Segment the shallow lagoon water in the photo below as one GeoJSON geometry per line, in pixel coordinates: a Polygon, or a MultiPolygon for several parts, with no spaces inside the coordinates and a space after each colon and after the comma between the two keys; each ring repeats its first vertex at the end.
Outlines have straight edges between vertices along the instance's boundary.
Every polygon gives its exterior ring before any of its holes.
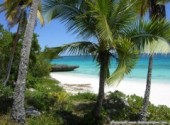
{"type": "MultiPolygon", "coordinates": [[[[62,56],[62,57],[55,59],[54,59],[50,62],[53,64],[60,64],[73,65],[77,65],[80,67],[75,70],[70,72],[68,72],[68,74],[77,75],[81,75],[91,77],[97,77],[99,73],[99,67],[95,61],[94,61],[92,56],[62,56]]],[[[165,83],[169,83],[170,85],[170,55],[155,55],[154,58],[153,66],[153,70],[152,79],[155,81],[161,81],[165,83]]],[[[128,80],[134,79],[141,80],[146,79],[147,74],[148,60],[149,57],[146,55],[142,55],[138,61],[135,67],[131,72],[131,73],[125,76],[125,79],[130,79],[128,80]]],[[[112,59],[110,68],[110,72],[113,72],[115,69],[117,65],[117,63],[115,59],[112,59]]]]}

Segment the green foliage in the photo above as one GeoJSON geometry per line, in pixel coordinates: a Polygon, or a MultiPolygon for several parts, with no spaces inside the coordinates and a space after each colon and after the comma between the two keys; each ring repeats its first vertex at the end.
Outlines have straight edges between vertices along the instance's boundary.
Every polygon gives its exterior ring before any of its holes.
{"type": "Polygon", "coordinates": [[[1,83],[0,85],[0,97],[4,96],[8,97],[11,96],[13,91],[12,91],[11,87],[2,85],[1,83]]]}
{"type": "Polygon", "coordinates": [[[115,93],[110,93],[107,98],[106,103],[105,102],[104,106],[107,110],[111,119],[116,120],[124,120],[128,119],[129,108],[129,104],[128,106],[126,99],[126,95],[124,93],[117,91],[113,92],[115,93]]]}
{"type": "MultiPolygon", "coordinates": [[[[128,96],[118,91],[113,92],[115,93],[110,93],[107,97],[106,101],[103,106],[104,106],[104,108],[107,112],[108,114],[111,119],[117,121],[121,120],[136,121],[139,119],[139,115],[142,107],[143,102],[143,98],[136,95],[132,95],[128,96]]],[[[148,111],[148,115],[147,120],[152,121],[165,121],[170,122],[170,108],[166,106],[160,105],[161,106],[156,106],[150,103],[149,102],[148,111]]]]}
{"type": "Polygon", "coordinates": [[[12,33],[11,33],[4,29],[2,25],[0,25],[0,58],[1,56],[0,61],[0,75],[1,73],[0,78],[1,82],[4,77],[6,73],[6,69],[8,62],[10,53],[9,49],[10,51],[11,47],[12,43],[11,45],[12,39],[12,33]]]}
{"type": "Polygon", "coordinates": [[[90,112],[86,113],[80,122],[81,125],[102,125],[107,123],[108,121],[107,117],[107,113],[102,107],[101,112],[100,118],[99,118],[96,120],[92,114],[92,112],[90,112]]]}
{"type": "MultiPolygon", "coordinates": [[[[32,45],[30,55],[29,65],[28,72],[29,76],[28,74],[29,80],[27,81],[34,81],[32,80],[33,78],[31,77],[39,77],[39,78],[50,75],[49,74],[51,69],[51,65],[45,59],[41,51],[40,51],[41,49],[38,43],[38,38],[37,40],[38,35],[36,34],[34,34],[32,41],[32,45]]],[[[12,50],[13,45],[12,41],[16,34],[13,34],[2,28],[4,27],[0,26],[0,64],[0,81],[2,81],[5,79],[7,71],[8,64],[12,50]]],[[[13,62],[11,70],[10,78],[8,82],[8,84],[13,84],[16,79],[18,74],[18,70],[20,58],[21,45],[22,43],[23,36],[20,37],[22,38],[18,41],[16,50],[14,56],[13,62]]]]}
{"type": "Polygon", "coordinates": [[[34,34],[33,38],[31,51],[30,55],[29,66],[29,70],[28,70],[31,76],[32,75],[34,77],[41,77],[48,76],[50,72],[51,68],[51,66],[48,61],[46,61],[43,55],[44,54],[40,52],[40,48],[41,49],[38,43],[38,38],[37,40],[38,35],[36,34],[34,34]]]}
{"type": "Polygon", "coordinates": [[[28,105],[33,106],[38,109],[41,110],[46,111],[50,110],[51,107],[54,106],[55,100],[49,97],[49,93],[52,92],[59,92],[64,90],[62,88],[58,86],[58,82],[55,81],[55,80],[48,78],[36,78],[32,77],[32,80],[28,81],[34,82],[35,80],[35,83],[29,85],[33,85],[28,87],[34,87],[32,88],[27,90],[26,93],[26,100],[28,105]],[[32,89],[33,91],[30,90],[32,89]]]}
{"type": "Polygon", "coordinates": [[[80,93],[70,96],[69,98],[74,101],[96,101],[96,97],[97,99],[96,94],[90,92],[86,92],[84,93],[80,93]]]}
{"type": "Polygon", "coordinates": [[[38,109],[39,110],[44,111],[45,110],[49,110],[50,106],[54,104],[51,102],[52,101],[48,99],[48,95],[47,94],[34,90],[36,91],[27,92],[26,95],[26,101],[27,105],[30,105],[38,109]]]}
{"type": "Polygon", "coordinates": [[[48,97],[54,101],[54,105],[53,106],[55,107],[51,108],[52,110],[61,111],[70,111],[68,110],[72,109],[72,104],[70,100],[68,99],[69,97],[68,93],[67,93],[63,91],[59,91],[61,92],[57,92],[49,93],[48,97]]]}
{"type": "Polygon", "coordinates": [[[27,124],[30,125],[62,125],[63,123],[62,119],[61,119],[58,117],[54,117],[53,115],[49,114],[43,114],[42,116],[34,118],[28,118],[27,120],[27,124]]]}
{"type": "Polygon", "coordinates": [[[36,84],[42,83],[42,82],[41,78],[33,77],[30,72],[29,74],[28,72],[26,82],[27,82],[26,85],[27,88],[34,88],[36,84]]]}
{"type": "Polygon", "coordinates": [[[143,98],[136,95],[130,95],[132,96],[127,96],[129,105],[130,105],[129,110],[130,110],[129,113],[129,119],[133,121],[136,120],[140,119],[139,118],[139,114],[141,110],[143,102],[143,98]]]}
{"type": "Polygon", "coordinates": [[[51,70],[51,64],[50,66],[49,62],[45,61],[41,56],[40,54],[38,57],[37,55],[37,60],[35,64],[31,67],[30,66],[29,71],[33,77],[41,77],[48,76],[51,70]]]}
{"type": "Polygon", "coordinates": [[[156,105],[149,105],[149,110],[148,111],[149,115],[148,120],[153,121],[153,120],[156,121],[166,121],[170,122],[170,108],[164,105],[154,106],[156,105]]]}
{"type": "Polygon", "coordinates": [[[11,88],[8,86],[6,86],[6,87],[1,84],[0,85],[0,113],[7,113],[9,110],[11,108],[13,99],[12,98],[12,92],[13,92],[11,88]]]}
{"type": "Polygon", "coordinates": [[[0,125],[18,125],[18,123],[16,123],[13,121],[11,119],[9,114],[5,115],[0,115],[0,125]]]}
{"type": "Polygon", "coordinates": [[[34,88],[39,91],[44,93],[55,92],[64,91],[64,89],[58,85],[59,83],[59,82],[53,79],[48,77],[44,77],[44,78],[39,79],[40,82],[36,84],[35,84],[34,88]]]}

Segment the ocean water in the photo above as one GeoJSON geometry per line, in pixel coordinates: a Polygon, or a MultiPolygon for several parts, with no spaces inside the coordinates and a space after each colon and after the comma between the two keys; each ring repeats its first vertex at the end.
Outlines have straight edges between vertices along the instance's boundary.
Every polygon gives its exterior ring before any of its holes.
{"type": "MultiPolygon", "coordinates": [[[[92,56],[62,56],[62,57],[55,59],[54,58],[51,62],[51,64],[60,64],[73,65],[77,65],[80,67],[75,70],[68,73],[71,73],[69,74],[75,75],[73,74],[80,75],[86,75],[90,77],[97,76],[98,76],[99,72],[99,67],[95,61],[93,60],[92,56]]],[[[170,55],[162,56],[164,55],[155,55],[154,58],[153,64],[153,68],[152,79],[154,80],[161,81],[165,81],[165,82],[170,84],[170,55]]],[[[131,72],[131,73],[125,76],[126,79],[140,79],[138,80],[146,79],[147,74],[148,62],[148,58],[150,58],[146,55],[142,55],[139,60],[135,67],[131,72]]],[[[110,72],[113,73],[117,65],[117,63],[115,59],[112,59],[111,61],[110,72]]]]}

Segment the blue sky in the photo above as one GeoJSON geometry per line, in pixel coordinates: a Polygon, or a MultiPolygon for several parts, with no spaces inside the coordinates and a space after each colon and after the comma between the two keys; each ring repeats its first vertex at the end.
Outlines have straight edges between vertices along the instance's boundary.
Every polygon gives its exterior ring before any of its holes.
{"type": "MultiPolygon", "coordinates": [[[[38,22],[38,24],[35,29],[35,31],[39,36],[39,43],[42,49],[43,47],[44,49],[44,46],[52,47],[62,45],[64,44],[73,42],[77,41],[81,41],[84,40],[80,37],[79,37],[72,33],[68,32],[67,31],[66,26],[58,21],[59,20],[54,20],[50,22],[45,24],[46,25],[42,27],[38,22]]],[[[5,28],[7,28],[7,24],[5,20],[4,14],[2,12],[0,15],[0,24],[3,24],[5,28]]],[[[166,7],[167,13],[166,11],[167,17],[167,18],[170,22],[170,4],[167,4],[166,7]]],[[[14,32],[16,29],[17,28],[14,28],[10,30],[14,32]]],[[[4,2],[2,1],[4,0],[0,0],[0,3],[4,2]]]]}

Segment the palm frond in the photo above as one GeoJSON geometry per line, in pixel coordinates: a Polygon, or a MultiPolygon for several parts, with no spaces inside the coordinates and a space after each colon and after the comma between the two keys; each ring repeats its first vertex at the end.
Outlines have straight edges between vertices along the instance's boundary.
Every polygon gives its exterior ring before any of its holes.
{"type": "Polygon", "coordinates": [[[72,31],[75,35],[76,34],[80,35],[86,38],[93,36],[95,32],[95,24],[96,24],[94,19],[93,19],[91,15],[87,14],[86,13],[87,9],[87,5],[85,2],[85,0],[75,0],[71,1],[67,0],[59,1],[61,0],[46,0],[43,7],[45,12],[44,12],[46,17],[49,21],[52,19],[59,18],[62,22],[66,24],[68,31],[72,31]]]}
{"type": "Polygon", "coordinates": [[[170,22],[164,21],[166,20],[163,20],[159,21],[155,21],[147,22],[141,21],[131,25],[131,26],[124,29],[122,33],[123,34],[127,37],[131,39],[141,52],[147,52],[148,48],[150,48],[153,55],[153,52],[156,53],[160,53],[159,52],[163,53],[163,52],[167,53],[168,51],[166,47],[165,48],[166,44],[168,47],[168,44],[164,43],[170,41],[170,22]],[[156,44],[160,45],[159,50],[157,47],[157,49],[155,48],[154,51],[153,50],[153,48],[156,47],[156,44]],[[161,49],[162,51],[162,52],[160,51],[161,49]],[[146,47],[147,49],[144,48],[146,47]]]}
{"type": "Polygon", "coordinates": [[[117,46],[116,48],[118,56],[118,64],[116,69],[113,73],[113,75],[112,73],[109,79],[108,77],[107,83],[109,84],[113,84],[118,85],[122,79],[123,79],[125,74],[129,74],[134,67],[139,57],[139,53],[135,46],[134,45],[129,39],[120,37],[117,40],[116,44],[117,46]]]}
{"type": "Polygon", "coordinates": [[[135,6],[135,2],[132,2],[132,3],[126,0],[121,0],[117,3],[113,3],[112,6],[113,10],[112,8],[112,13],[108,20],[109,20],[109,24],[110,28],[112,31],[114,36],[119,33],[119,31],[128,25],[133,21],[136,19],[137,14],[135,14],[133,9],[131,9],[135,6]]]}
{"type": "Polygon", "coordinates": [[[165,4],[170,2],[170,0],[157,0],[157,2],[156,0],[157,4],[165,4]]]}
{"type": "Polygon", "coordinates": [[[150,42],[144,47],[143,53],[154,55],[155,54],[166,54],[170,53],[170,44],[166,41],[159,39],[158,40],[150,42]]]}
{"type": "Polygon", "coordinates": [[[52,60],[53,59],[57,57],[58,57],[59,53],[60,53],[61,49],[60,47],[56,47],[52,48],[45,47],[44,51],[42,53],[43,57],[46,59],[52,60]]]}
{"type": "Polygon", "coordinates": [[[91,15],[92,15],[96,18],[97,22],[97,29],[96,27],[98,34],[101,36],[99,37],[106,41],[111,41],[111,42],[113,41],[113,37],[111,36],[113,36],[109,26],[107,18],[110,16],[111,10],[112,8],[111,7],[112,5],[111,0],[96,0],[92,1],[89,1],[87,2],[90,8],[91,15]]]}
{"type": "Polygon", "coordinates": [[[80,42],[75,42],[70,44],[66,44],[62,46],[61,45],[62,51],[63,52],[68,52],[69,54],[78,55],[87,55],[94,54],[98,47],[98,45],[94,43],[90,42],[82,41],[80,42]]]}
{"type": "Polygon", "coordinates": [[[43,6],[43,10],[49,22],[52,19],[59,18],[59,17],[63,19],[67,18],[66,19],[66,20],[74,16],[74,15],[78,15],[80,13],[80,9],[79,11],[77,4],[76,6],[76,0],[72,0],[75,1],[71,3],[69,2],[67,1],[69,0],[45,0],[43,6]]]}
{"type": "Polygon", "coordinates": [[[80,41],[82,42],[75,42],[68,44],[66,44],[62,46],[50,48],[46,48],[45,52],[47,57],[50,58],[56,57],[55,56],[66,52],[67,53],[71,54],[72,55],[88,55],[92,54],[91,55],[96,54],[95,50],[96,51],[98,47],[97,44],[85,41],[80,41]]]}
{"type": "Polygon", "coordinates": [[[44,25],[44,19],[41,12],[38,10],[37,11],[37,17],[42,25],[44,25]]]}

